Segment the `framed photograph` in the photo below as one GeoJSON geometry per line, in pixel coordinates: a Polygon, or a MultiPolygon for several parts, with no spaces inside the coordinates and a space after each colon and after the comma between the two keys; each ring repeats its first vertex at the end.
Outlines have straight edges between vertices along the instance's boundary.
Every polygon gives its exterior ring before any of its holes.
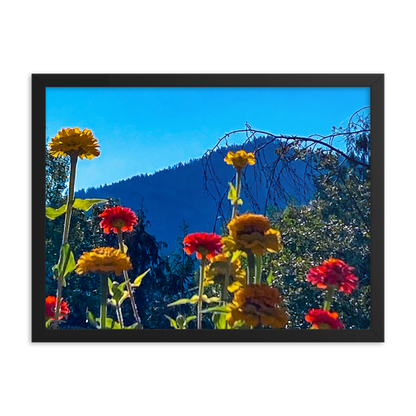
{"type": "Polygon", "coordinates": [[[384,74],[32,74],[32,342],[384,342],[384,74]]]}

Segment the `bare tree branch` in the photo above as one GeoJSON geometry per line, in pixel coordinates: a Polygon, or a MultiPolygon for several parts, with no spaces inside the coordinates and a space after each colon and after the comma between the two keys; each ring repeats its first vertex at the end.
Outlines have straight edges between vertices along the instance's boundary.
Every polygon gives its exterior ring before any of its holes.
{"type": "MultiPolygon", "coordinates": [[[[268,205],[281,206],[293,197],[304,203],[311,195],[314,189],[314,178],[322,175],[326,168],[316,163],[318,159],[334,157],[338,156],[344,159],[341,165],[347,161],[362,169],[362,172],[370,168],[370,153],[369,149],[356,154],[354,145],[360,137],[364,138],[370,135],[369,119],[360,114],[366,107],[357,111],[351,116],[345,129],[333,127],[332,133],[328,135],[313,134],[307,137],[293,135],[275,134],[262,130],[254,129],[246,121],[245,128],[231,131],[219,138],[214,146],[203,154],[202,159],[204,173],[203,178],[204,189],[214,200],[217,205],[216,216],[214,222],[214,230],[219,218],[226,218],[224,202],[228,191],[228,184],[221,182],[212,163],[212,157],[216,152],[225,157],[230,137],[239,134],[245,134],[245,139],[241,145],[242,150],[248,148],[256,154],[256,164],[243,172],[243,178],[242,195],[254,212],[266,212],[268,205]],[[268,146],[277,144],[276,159],[270,160],[270,151],[267,159],[264,151],[268,146]],[[341,137],[346,145],[347,151],[342,150],[335,146],[334,140],[341,137]]],[[[363,145],[367,147],[367,142],[363,139],[363,145]]]]}
{"type": "Polygon", "coordinates": [[[304,142],[309,142],[321,145],[333,151],[351,161],[369,169],[371,165],[348,155],[344,152],[330,144],[325,142],[325,140],[333,139],[338,136],[347,136],[356,135],[362,133],[370,133],[370,129],[361,130],[359,131],[336,133],[326,136],[317,135],[317,134],[306,137],[299,136],[275,135],[266,131],[253,129],[249,130],[245,129],[238,129],[228,133],[218,140],[217,144],[211,149],[206,151],[203,155],[203,157],[214,151],[224,139],[234,134],[243,133],[249,131],[254,134],[259,134],[271,137],[273,138],[255,150],[258,151],[264,148],[268,145],[276,140],[288,140],[304,142]],[[320,139],[316,139],[313,137],[320,137],[320,139]]]}

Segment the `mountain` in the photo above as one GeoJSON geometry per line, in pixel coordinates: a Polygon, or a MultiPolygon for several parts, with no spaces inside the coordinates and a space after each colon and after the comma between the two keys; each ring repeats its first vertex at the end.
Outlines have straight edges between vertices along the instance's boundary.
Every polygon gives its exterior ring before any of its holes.
{"type": "Polygon", "coordinates": [[[169,252],[175,248],[177,237],[182,234],[179,227],[185,219],[189,225],[188,232],[219,232],[231,216],[231,205],[227,198],[228,190],[228,182],[234,182],[235,169],[223,161],[228,151],[236,151],[242,148],[248,152],[264,147],[256,152],[256,164],[245,169],[241,196],[243,204],[240,208],[241,212],[252,212],[265,214],[268,205],[284,207],[289,196],[301,202],[307,201],[312,192],[312,187],[300,183],[299,178],[305,177],[305,167],[303,162],[292,163],[290,170],[283,169],[283,163],[278,161],[275,150],[280,146],[280,142],[269,137],[262,137],[242,145],[221,147],[199,159],[195,159],[185,164],[180,163],[173,167],[162,170],[150,175],[140,175],[108,185],[77,191],[77,198],[107,198],[120,199],[122,205],[135,210],[145,208],[150,227],[149,232],[155,235],[158,241],[165,241],[168,245],[165,252],[169,252]]]}

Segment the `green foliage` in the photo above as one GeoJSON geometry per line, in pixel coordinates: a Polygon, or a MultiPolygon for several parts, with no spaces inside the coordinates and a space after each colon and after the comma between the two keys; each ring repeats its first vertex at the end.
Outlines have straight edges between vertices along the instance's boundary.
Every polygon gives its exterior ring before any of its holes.
{"type": "Polygon", "coordinates": [[[99,319],[95,318],[95,317],[91,311],[87,310],[87,315],[86,313],[87,321],[87,322],[95,328],[99,328],[99,319]]]}
{"type": "MultiPolygon", "coordinates": [[[[92,326],[97,329],[100,329],[100,319],[95,317],[91,311],[87,311],[87,322],[92,326]]],[[[106,329],[121,329],[121,325],[116,321],[111,318],[107,317],[106,320],[106,329]]],[[[135,329],[139,326],[134,324],[128,327],[124,327],[124,329],[135,329]]]]}
{"type": "Polygon", "coordinates": [[[67,204],[65,204],[60,207],[61,208],[55,209],[50,207],[46,207],[46,217],[51,220],[53,220],[65,213],[67,209],[67,204]]]}
{"type": "MultiPolygon", "coordinates": [[[[186,304],[195,304],[198,302],[199,296],[195,295],[190,298],[191,299],[185,298],[183,298],[169,304],[168,303],[168,307],[176,306],[186,304]]],[[[208,303],[219,302],[221,298],[217,297],[214,297],[208,298],[208,296],[206,295],[202,295],[202,298],[203,302],[208,303]]]]}
{"type": "Polygon", "coordinates": [[[337,312],[347,328],[368,328],[370,324],[370,189],[369,172],[340,157],[323,153],[319,148],[315,155],[320,174],[315,180],[317,192],[308,205],[297,205],[291,202],[282,212],[270,207],[269,214],[273,227],[280,230],[284,246],[282,252],[277,255],[268,256],[263,267],[271,272],[266,282],[279,288],[289,311],[290,319],[288,328],[306,328],[310,326],[303,319],[309,309],[322,307],[324,291],[312,286],[306,279],[308,271],[330,257],[339,258],[354,268],[354,273],[359,279],[359,288],[350,295],[336,292],[331,309],[337,312]]]}
{"type": "Polygon", "coordinates": [[[136,278],[133,283],[132,287],[136,288],[140,286],[144,277],[150,272],[150,269],[147,270],[136,278]]]}
{"type": "Polygon", "coordinates": [[[228,194],[228,198],[230,201],[232,205],[236,203],[239,205],[242,205],[243,203],[242,199],[238,198],[237,191],[236,189],[230,181],[229,184],[230,190],[228,194]]]}
{"type": "Polygon", "coordinates": [[[226,319],[226,314],[224,313],[213,312],[212,320],[214,324],[215,329],[229,329],[230,327],[226,319]]]}
{"type": "Polygon", "coordinates": [[[224,305],[225,306],[216,306],[208,308],[202,311],[202,313],[215,312],[219,313],[224,314],[228,313],[230,310],[228,306],[224,305]]]}
{"type": "MultiPolygon", "coordinates": [[[[64,192],[67,187],[67,179],[69,172],[69,161],[65,158],[56,158],[51,156],[45,147],[45,159],[46,163],[45,172],[45,182],[46,180],[45,197],[47,206],[60,206],[65,203],[65,197],[64,192]]],[[[45,274],[46,272],[46,296],[56,293],[56,283],[52,267],[53,268],[59,260],[62,239],[63,225],[64,217],[58,217],[54,222],[50,221],[46,221],[46,239],[45,243],[46,257],[45,274]]]]}
{"type": "Polygon", "coordinates": [[[74,201],[73,208],[80,209],[87,211],[94,205],[96,204],[108,202],[107,201],[106,199],[82,199],[76,198],[74,201]]]}
{"type": "Polygon", "coordinates": [[[176,306],[186,304],[196,304],[198,301],[198,295],[195,295],[191,297],[193,298],[183,298],[176,301],[168,304],[168,307],[176,306]]]}
{"type": "MultiPolygon", "coordinates": [[[[94,205],[99,203],[103,203],[108,200],[102,199],[87,199],[83,200],[78,198],[74,200],[73,208],[80,209],[87,211],[94,205]]],[[[63,204],[60,208],[56,209],[50,207],[46,207],[46,217],[51,220],[53,220],[65,213],[67,209],[67,204],[63,204]]]]}
{"type": "Polygon", "coordinates": [[[177,329],[187,329],[189,323],[197,318],[195,315],[193,315],[186,317],[182,315],[179,314],[176,319],[176,320],[167,315],[165,315],[165,316],[168,320],[172,328],[177,329]]]}
{"type": "Polygon", "coordinates": [[[126,280],[120,284],[117,283],[119,282],[112,282],[111,279],[108,279],[109,288],[109,292],[112,297],[109,301],[112,305],[116,306],[117,304],[122,305],[125,300],[129,295],[128,291],[124,289],[127,284],[126,280]]]}
{"type": "Polygon", "coordinates": [[[46,163],[45,172],[45,192],[46,206],[61,206],[65,202],[64,193],[67,187],[67,180],[69,173],[69,158],[57,158],[50,155],[45,147],[45,159],[46,163]]]}
{"type": "MultiPolygon", "coordinates": [[[[138,226],[131,232],[123,234],[133,266],[130,276],[136,276],[134,295],[144,327],[168,328],[169,324],[163,314],[168,312],[167,304],[177,298],[179,293],[188,290],[193,282],[194,270],[194,260],[188,256],[183,255],[183,250],[179,245],[176,253],[169,257],[162,257],[160,251],[165,245],[147,232],[148,224],[144,209],[140,209],[137,213],[139,220],[138,226]]],[[[101,220],[98,216],[105,208],[121,204],[109,197],[103,205],[97,205],[102,199],[90,201],[94,203],[88,212],[81,209],[73,209],[69,237],[69,242],[75,262],[82,253],[96,247],[103,246],[118,247],[117,237],[114,233],[104,234],[99,225],[101,220]]],[[[100,289],[99,280],[95,274],[80,276],[74,273],[66,283],[62,296],[68,303],[71,312],[65,324],[66,328],[89,328],[92,320],[86,320],[87,309],[91,314],[99,315],[100,289]]],[[[66,158],[52,158],[46,151],[46,177],[47,189],[46,202],[48,206],[61,206],[65,204],[69,170],[66,158]]],[[[59,261],[64,219],[64,214],[51,221],[46,221],[46,296],[56,293],[56,283],[52,269],[59,261]]],[[[122,306],[125,328],[131,328],[135,321],[130,302],[124,302],[122,306]]],[[[109,308],[109,316],[115,321],[116,315],[115,308],[109,308]]],[[[120,299],[121,303],[125,298],[125,294],[120,299]]]]}
{"type": "MultiPolygon", "coordinates": [[[[73,273],[66,283],[63,293],[63,297],[68,303],[71,312],[65,324],[69,328],[87,328],[86,315],[87,308],[99,314],[99,282],[95,275],[80,276],[73,273]]],[[[73,209],[69,237],[74,263],[84,251],[88,251],[95,247],[104,245],[105,240],[98,224],[100,219],[96,216],[102,211],[97,205],[92,205],[92,213],[88,213],[80,209],[73,209]]],[[[69,169],[69,158],[54,158],[45,150],[46,168],[46,205],[52,207],[61,206],[66,203],[69,169]]],[[[64,221],[64,215],[60,215],[53,221],[46,221],[46,262],[45,266],[46,278],[46,291],[45,296],[55,294],[56,290],[55,274],[58,270],[54,266],[59,265],[64,221]]]]}
{"type": "Polygon", "coordinates": [[[61,246],[59,261],[53,268],[55,278],[62,277],[60,278],[66,279],[64,278],[76,268],[76,264],[73,253],[70,248],[69,244],[67,243],[61,246]]]}

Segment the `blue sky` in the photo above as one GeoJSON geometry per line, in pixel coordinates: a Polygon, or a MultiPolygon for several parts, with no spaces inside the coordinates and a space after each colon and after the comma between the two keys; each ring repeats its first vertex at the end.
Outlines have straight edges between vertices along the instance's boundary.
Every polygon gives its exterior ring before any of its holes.
{"type": "MultiPolygon", "coordinates": [[[[91,160],[80,160],[77,171],[76,189],[108,184],[142,173],[152,173],[177,163],[200,157],[206,150],[214,146],[219,138],[231,130],[243,129],[246,121],[255,129],[267,131],[274,134],[309,135],[314,133],[329,134],[332,126],[345,126],[352,113],[361,108],[370,105],[370,88],[328,88],[306,87],[262,88],[254,87],[185,88],[149,87],[140,88],[92,87],[83,88],[65,87],[47,87],[46,92],[46,140],[55,136],[64,127],[90,128],[100,144],[101,155],[91,160]]],[[[246,138],[242,134],[233,136],[229,143],[242,143],[246,138]]]]}

